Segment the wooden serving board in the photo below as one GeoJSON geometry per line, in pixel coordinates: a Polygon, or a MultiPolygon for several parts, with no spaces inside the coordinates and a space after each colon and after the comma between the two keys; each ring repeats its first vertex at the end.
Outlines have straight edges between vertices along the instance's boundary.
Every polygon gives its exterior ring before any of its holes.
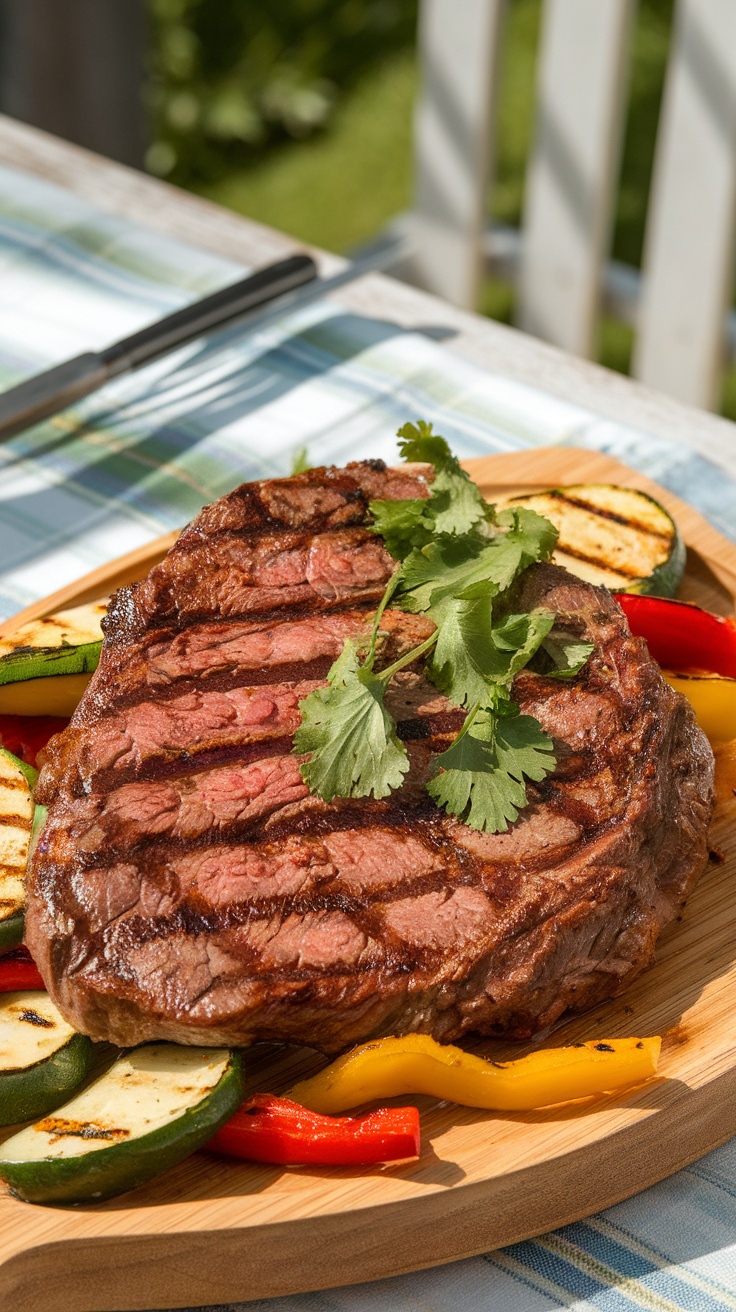
{"type": "MultiPolygon", "coordinates": [[[[80,1208],[41,1208],[0,1196],[0,1306],[23,1312],[78,1312],[179,1307],[260,1298],[394,1275],[486,1251],[565,1224],[621,1200],[676,1171],[736,1133],[736,800],[720,807],[712,838],[725,859],[708,867],[679,924],[662,939],[656,964],[622,997],[560,1027],[546,1041],[550,1046],[585,1038],[663,1034],[662,1077],[637,1090],[534,1113],[496,1115],[420,1099],[424,1147],[419,1162],[372,1169],[282,1169],[235,1163],[200,1152],[149,1185],[111,1202],[80,1208]]],[[[618,482],[653,492],[675,515],[690,549],[682,595],[726,614],[735,611],[736,550],[686,505],[622,465],[602,455],[566,448],[546,448],[472,461],[466,465],[490,499],[524,489],[584,481],[618,482]]],[[[261,1048],[252,1052],[252,1087],[280,1091],[322,1061],[306,1051],[261,1048]]],[[[485,1056],[521,1055],[523,1046],[478,1040],[467,1045],[485,1056]]],[[[89,580],[82,580],[63,597],[67,606],[89,597],[89,580]]],[[[144,571],[156,560],[156,545],[136,563],[144,571]]],[[[109,584],[99,570],[94,583],[102,593],[109,584]]]]}

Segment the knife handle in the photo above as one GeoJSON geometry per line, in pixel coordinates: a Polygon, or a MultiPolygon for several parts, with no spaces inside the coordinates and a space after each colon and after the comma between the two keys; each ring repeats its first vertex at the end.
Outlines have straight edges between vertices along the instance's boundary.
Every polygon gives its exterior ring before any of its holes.
{"type": "Polygon", "coordinates": [[[113,377],[148,363],[184,343],[247,312],[290,292],[315,279],[318,271],[314,260],[309,255],[299,254],[270,265],[171,314],[101,351],[99,356],[109,369],[109,376],[113,377]]]}

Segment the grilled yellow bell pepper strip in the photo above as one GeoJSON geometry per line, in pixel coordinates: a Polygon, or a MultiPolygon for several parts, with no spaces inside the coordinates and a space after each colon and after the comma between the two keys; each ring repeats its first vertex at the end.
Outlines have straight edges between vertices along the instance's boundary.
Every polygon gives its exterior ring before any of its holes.
{"type": "Polygon", "coordinates": [[[736,738],[736,679],[712,675],[691,675],[675,674],[663,669],[663,677],[676,691],[682,693],[691,704],[699,724],[712,743],[724,742],[736,738]]]}
{"type": "Polygon", "coordinates": [[[71,717],[83,695],[91,677],[91,673],[71,673],[29,679],[0,686],[0,714],[5,715],[71,717]]]}
{"type": "Polygon", "coordinates": [[[466,1106],[501,1111],[525,1111],[641,1083],[656,1073],[661,1043],[660,1037],[601,1040],[540,1051],[509,1062],[486,1061],[455,1046],[443,1045],[428,1036],[416,1034],[377,1040],[358,1046],[313,1077],[294,1086],[286,1096],[310,1110],[333,1115],[374,1100],[410,1094],[426,1094],[466,1106]]]}

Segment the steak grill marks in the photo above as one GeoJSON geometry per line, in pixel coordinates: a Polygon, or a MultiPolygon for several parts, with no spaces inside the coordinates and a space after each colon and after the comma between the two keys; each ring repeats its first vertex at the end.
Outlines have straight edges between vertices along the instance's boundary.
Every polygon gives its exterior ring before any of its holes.
{"type": "MultiPolygon", "coordinates": [[[[235,620],[201,623],[183,629],[159,629],[137,642],[111,648],[108,654],[108,677],[114,677],[114,687],[109,689],[103,709],[106,715],[114,708],[133,705],[152,695],[159,702],[193,691],[228,690],[233,687],[323,679],[347,638],[358,642],[370,633],[375,607],[369,604],[332,614],[291,618],[283,613],[273,620],[235,620]]],[[[388,664],[421,642],[434,628],[427,618],[390,611],[384,615],[378,649],[378,667],[388,664]]]]}
{"type": "MultiPolygon", "coordinates": [[[[64,813],[62,833],[74,839],[78,861],[83,868],[105,865],[111,856],[129,855],[158,847],[167,852],[215,843],[226,845],[276,834],[281,838],[308,828],[324,833],[340,829],[370,827],[378,823],[401,825],[410,816],[437,815],[424,790],[401,789],[384,801],[339,799],[330,807],[310,795],[299,770],[302,758],[289,751],[252,761],[218,762],[196,773],[122,783],[105,794],[95,793],[71,800],[64,813]]],[[[560,815],[573,819],[580,829],[592,833],[611,818],[606,811],[593,811],[585,802],[585,785],[596,778],[598,768],[594,758],[589,754],[570,759],[562,777],[530,787],[530,803],[542,799],[560,815]]],[[[432,753],[443,745],[433,742],[430,749],[423,743],[424,762],[413,748],[415,775],[426,775],[432,753]]]]}
{"type": "MultiPolygon", "coordinates": [[[[547,566],[529,571],[518,598],[519,608],[548,605],[573,634],[590,637],[598,647],[583,675],[566,685],[525,672],[515,683],[514,698],[555,737],[559,763],[554,775],[529,790],[529,803],[518,823],[502,835],[477,834],[435,808],[424,788],[434,752],[445,746],[464,718],[413,669],[399,675],[388,696],[412,765],[403,787],[386,800],[323,800],[308,795],[290,746],[300,699],[323,679],[347,637],[361,640],[394,563],[364,524],[370,498],[426,496],[424,484],[412,472],[394,474],[375,463],[244,486],[203,511],[145,582],[120,592],[109,612],[102,661],[72,724],[53,744],[38,789],[50,812],[28,882],[28,940],[55,1001],[79,1030],[123,1044],[161,1037],[187,1042],[246,1043],[258,1038],[312,1043],[329,1051],[376,1034],[420,1030],[451,1040],[469,1029],[525,1035],[553,1022],[567,1006],[587,1006],[616,991],[650,960],[658,929],[678,910],[704,859],[713,760],[685,705],[668,689],[608,595],[547,566]]],[[[426,618],[389,611],[383,619],[380,660],[389,663],[432,631],[426,618]]]]}
{"type": "Polygon", "coordinates": [[[285,605],[323,610],[359,600],[379,600],[395,564],[378,538],[366,529],[354,528],[315,534],[265,534],[254,545],[233,534],[221,537],[215,545],[205,541],[174,549],[136,590],[136,604],[142,622],[153,616],[175,619],[177,623],[196,622],[204,617],[237,616],[270,612],[285,605]]]}

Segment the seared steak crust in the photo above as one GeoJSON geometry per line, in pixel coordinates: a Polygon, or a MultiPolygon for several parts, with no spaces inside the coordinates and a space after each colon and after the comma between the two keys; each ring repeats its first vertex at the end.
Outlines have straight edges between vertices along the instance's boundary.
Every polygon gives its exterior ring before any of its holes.
{"type": "MultiPolygon", "coordinates": [[[[450,1041],[469,1031],[529,1038],[571,1008],[579,1011],[617,993],[651,962],[658,933],[680,910],[707,857],[706,833],[713,802],[713,755],[686,702],[668,687],[611,596],[549,565],[527,570],[518,602],[557,610],[562,626],[597,645],[583,673],[568,683],[525,672],[515,680],[514,697],[556,739],[558,769],[529,793],[529,806],[505,834],[481,835],[435,808],[423,786],[435,751],[445,746],[464,718],[414,668],[398,677],[388,696],[413,766],[404,786],[385,801],[343,799],[329,805],[308,795],[291,748],[300,699],[322,681],[345,639],[364,636],[393,563],[366,527],[368,500],[427,495],[418,473],[386,470],[376,462],[244,486],[204,510],[145,582],[120,592],[109,612],[101,664],[68,730],[53,741],[39,784],[39,798],[51,807],[28,881],[27,939],[52,996],[72,1024],[85,1033],[123,1045],[159,1037],[186,1043],[245,1044],[258,1039],[304,1042],[329,1052],[380,1034],[422,1031],[450,1041]]],[[[425,618],[390,612],[386,615],[383,660],[419,642],[432,628],[425,618]]]]}

